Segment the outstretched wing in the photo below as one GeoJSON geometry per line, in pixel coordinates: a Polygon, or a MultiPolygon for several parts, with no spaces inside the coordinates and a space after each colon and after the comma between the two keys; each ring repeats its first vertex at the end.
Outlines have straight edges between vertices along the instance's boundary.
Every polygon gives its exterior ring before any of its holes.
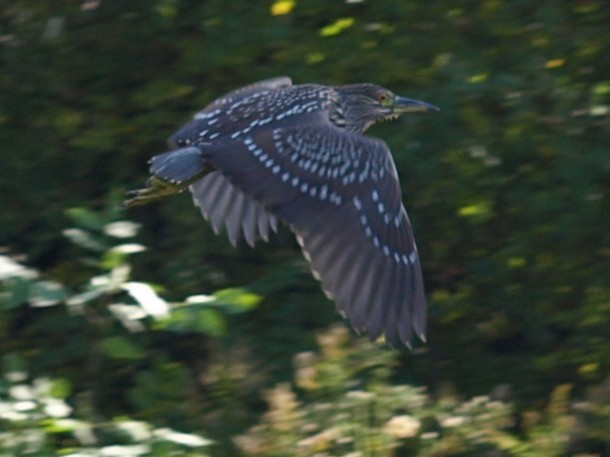
{"type": "MultiPolygon", "coordinates": [[[[215,100],[205,107],[168,139],[169,145],[173,148],[180,148],[151,158],[151,173],[173,184],[179,185],[186,183],[205,171],[206,164],[201,155],[199,148],[191,146],[199,141],[205,140],[222,130],[218,128],[218,115],[222,112],[221,108],[258,93],[271,91],[293,85],[289,77],[283,76],[264,80],[242,87],[215,100]]],[[[258,238],[267,241],[270,231],[277,231],[277,219],[260,204],[238,189],[219,173],[213,172],[192,183],[189,187],[195,204],[217,233],[224,227],[232,244],[236,244],[241,234],[252,247],[258,238]]]]}
{"type": "Polygon", "coordinates": [[[420,262],[410,223],[401,201],[401,194],[397,175],[390,152],[383,142],[360,135],[353,134],[319,123],[319,127],[293,129],[279,128],[259,131],[238,140],[227,139],[202,146],[202,155],[236,186],[289,224],[296,235],[315,275],[319,278],[325,291],[334,298],[340,311],[346,316],[357,331],[367,331],[372,341],[384,334],[387,342],[395,346],[400,340],[409,347],[414,333],[424,340],[425,332],[425,300],[420,262]]]}
{"type": "Polygon", "coordinates": [[[230,242],[235,246],[241,234],[252,247],[259,238],[267,242],[270,231],[277,231],[278,222],[276,217],[267,211],[263,206],[236,187],[224,176],[219,171],[214,171],[189,186],[195,204],[200,210],[205,219],[209,221],[216,233],[220,232],[222,228],[226,228],[230,242]]]}
{"type": "Polygon", "coordinates": [[[261,204],[245,194],[220,173],[212,170],[210,165],[204,161],[200,148],[194,147],[186,147],[154,156],[150,161],[150,170],[151,174],[174,186],[184,188],[188,187],[192,194],[194,203],[200,210],[205,219],[209,221],[217,234],[225,227],[230,241],[235,246],[242,235],[251,247],[259,239],[268,240],[270,230],[277,231],[278,222],[276,217],[268,212],[261,204]]]}
{"type": "Polygon", "coordinates": [[[181,147],[191,145],[201,139],[205,140],[209,136],[214,134],[215,129],[218,125],[214,126],[218,120],[218,116],[223,112],[222,108],[257,93],[270,91],[293,85],[291,79],[285,76],[273,78],[264,80],[242,87],[223,96],[215,100],[194,115],[192,120],[185,124],[181,128],[168,138],[168,144],[173,148],[181,147]]]}

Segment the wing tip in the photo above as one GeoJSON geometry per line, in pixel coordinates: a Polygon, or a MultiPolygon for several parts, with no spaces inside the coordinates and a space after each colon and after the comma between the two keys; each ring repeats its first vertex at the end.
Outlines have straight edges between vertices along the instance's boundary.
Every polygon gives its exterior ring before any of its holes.
{"type": "MultiPolygon", "coordinates": [[[[384,345],[394,350],[398,349],[402,346],[405,346],[409,351],[413,351],[418,338],[423,344],[427,344],[427,337],[424,331],[417,329],[414,323],[410,322],[408,323],[410,330],[403,335],[398,329],[391,329],[385,328],[380,332],[371,332],[369,328],[365,327],[359,327],[352,325],[354,332],[359,336],[366,334],[370,342],[375,344],[384,345]],[[414,338],[413,332],[416,334],[414,338]]],[[[339,313],[344,317],[345,317],[344,313],[339,313]]]]}

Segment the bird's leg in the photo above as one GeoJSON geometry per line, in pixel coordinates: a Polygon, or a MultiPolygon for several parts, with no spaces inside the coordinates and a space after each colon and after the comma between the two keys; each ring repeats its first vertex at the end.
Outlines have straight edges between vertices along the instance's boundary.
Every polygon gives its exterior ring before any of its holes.
{"type": "Polygon", "coordinates": [[[147,187],[140,189],[129,191],[125,194],[128,198],[122,203],[126,207],[130,207],[143,205],[168,196],[182,192],[187,188],[187,185],[177,185],[161,179],[155,176],[151,176],[147,181],[147,187]]]}
{"type": "Polygon", "coordinates": [[[123,201],[123,206],[128,208],[147,204],[157,200],[171,196],[182,192],[186,190],[188,186],[214,170],[212,166],[206,165],[203,170],[187,180],[179,182],[171,182],[153,174],[147,181],[145,188],[126,192],[127,199],[123,201]]]}

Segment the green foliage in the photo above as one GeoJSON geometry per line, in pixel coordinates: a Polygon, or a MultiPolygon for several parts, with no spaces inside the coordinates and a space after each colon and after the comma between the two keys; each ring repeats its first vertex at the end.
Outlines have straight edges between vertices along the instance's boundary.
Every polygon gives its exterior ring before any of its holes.
{"type": "Polygon", "coordinates": [[[14,339],[13,328],[24,312],[31,312],[30,320],[20,332],[40,340],[39,332],[50,333],[51,326],[60,323],[70,338],[60,339],[50,352],[36,348],[26,338],[16,338],[3,354],[5,381],[0,383],[0,430],[0,453],[47,456],[54,452],[70,456],[140,455],[155,456],[175,455],[194,456],[205,455],[195,449],[211,444],[197,435],[178,433],[166,427],[156,427],[149,423],[123,419],[99,421],[99,414],[125,415],[123,410],[109,410],[97,386],[108,369],[116,369],[119,375],[105,384],[104,390],[120,389],[120,402],[128,402],[139,417],[156,419],[170,408],[176,410],[165,420],[155,422],[181,425],[198,411],[198,405],[188,398],[193,372],[153,350],[166,333],[220,337],[226,334],[227,316],[248,312],[258,305],[260,297],[244,289],[223,289],[209,296],[196,295],[179,302],[167,302],[158,295],[155,287],[147,283],[130,280],[131,256],[146,249],[131,240],[138,232],[138,223],[114,219],[116,212],[97,213],[83,209],[68,210],[69,216],[78,226],[64,230],[64,235],[83,252],[78,262],[83,271],[76,273],[77,277],[94,275],[83,284],[74,288],[49,279],[8,256],[0,256],[0,302],[3,312],[2,338],[6,341],[14,339]],[[64,372],[65,376],[51,382],[37,377],[35,388],[25,384],[30,372],[64,372]],[[134,385],[127,391],[119,385],[129,377],[134,385]],[[73,392],[72,385],[89,389],[87,394],[73,392]],[[63,366],[69,360],[75,365],[72,371],[63,366]],[[182,403],[184,408],[175,408],[176,403],[182,403]],[[75,403],[77,408],[68,405],[67,401],[75,403]]]}
{"type": "Polygon", "coordinates": [[[222,336],[226,331],[227,323],[220,311],[227,313],[236,314],[248,311],[257,306],[261,297],[241,288],[217,290],[212,296],[199,295],[189,297],[182,303],[174,304],[171,314],[157,323],[157,328],[188,332],[199,332],[215,336],[222,336]]]}
{"type": "MultiPolygon", "coordinates": [[[[0,136],[4,169],[0,181],[0,349],[6,373],[28,373],[24,379],[3,382],[0,435],[0,454],[17,455],[26,431],[37,430],[32,456],[71,451],[51,438],[99,453],[102,446],[142,444],[119,430],[113,418],[130,417],[149,431],[168,428],[210,436],[218,444],[203,451],[235,456],[234,435],[244,454],[265,455],[473,455],[610,455],[608,405],[610,294],[609,148],[610,64],[609,3],[601,0],[516,2],[498,0],[378,1],[276,0],[261,2],[173,0],[48,2],[16,0],[0,3],[0,136]],[[118,206],[125,189],[139,187],[146,178],[146,160],[165,149],[164,138],[209,100],[243,84],[284,73],[298,82],[344,83],[371,81],[442,107],[435,116],[412,116],[369,132],[386,140],[392,149],[424,265],[430,308],[429,342],[411,354],[398,356],[332,331],[314,355],[314,332],[340,319],[311,276],[289,232],[282,229],[269,245],[233,248],[222,235],[217,238],[185,195],[127,213],[118,206]],[[80,441],[73,430],[47,432],[44,406],[49,394],[72,409],[62,419],[102,427],[107,438],[94,446],[80,441]],[[17,423],[2,415],[16,412],[10,382],[35,390],[39,380],[50,380],[51,393],[36,393],[36,417],[17,423]],[[411,438],[390,434],[392,419],[396,428],[419,425],[411,438]],[[513,393],[500,401],[481,396],[499,389],[513,393]],[[273,421],[277,415],[290,417],[291,428],[273,421]],[[297,355],[295,385],[291,387],[293,355],[297,355]],[[267,398],[272,410],[263,414],[261,397],[267,398]]],[[[155,455],[188,452],[159,444],[155,455]]]]}
{"type": "Polygon", "coordinates": [[[65,401],[71,392],[68,384],[63,380],[36,379],[31,383],[26,382],[26,373],[19,371],[5,371],[5,376],[0,382],[0,451],[3,455],[45,457],[56,455],[71,457],[89,456],[93,457],[115,455],[130,457],[145,456],[158,457],[167,456],[202,457],[209,455],[203,451],[212,442],[195,434],[188,434],[177,432],[168,428],[157,428],[147,423],[122,417],[106,422],[92,422],[80,419],[74,415],[74,409],[65,401]]]}
{"type": "Polygon", "coordinates": [[[465,401],[447,393],[431,396],[424,388],[389,383],[389,375],[397,360],[397,355],[349,337],[344,328],[337,327],[318,336],[319,352],[299,353],[295,358],[295,387],[283,382],[266,392],[268,410],[246,434],[236,437],[235,441],[244,454],[250,456],[412,456],[459,457],[487,455],[513,457],[557,456],[572,455],[586,441],[595,438],[602,449],[609,445],[605,407],[593,407],[595,401],[607,402],[607,382],[595,389],[585,404],[569,403],[570,386],[558,386],[549,399],[546,409],[542,412],[526,411],[519,413],[509,401],[481,395],[465,401]],[[592,410],[598,411],[596,418],[588,415],[592,410]]]}
{"type": "MultiPolygon", "coordinates": [[[[107,220],[117,215],[99,214],[86,209],[68,209],[67,214],[79,226],[63,230],[64,235],[73,243],[84,250],[85,256],[80,258],[79,263],[93,274],[98,272],[74,293],[57,281],[41,278],[38,273],[23,266],[6,255],[0,257],[0,279],[2,283],[2,304],[7,311],[26,306],[36,307],[65,306],[69,312],[81,314],[100,313],[97,318],[102,319],[111,318],[123,324],[127,331],[143,330],[151,319],[151,328],[180,332],[186,331],[221,336],[225,333],[226,323],[223,314],[237,314],[249,311],[258,305],[261,297],[244,289],[238,288],[220,290],[209,296],[201,295],[188,297],[182,302],[168,303],[157,294],[156,287],[144,282],[130,281],[131,267],[129,260],[131,255],[145,251],[145,247],[140,244],[126,241],[137,235],[140,225],[124,220],[107,220]]],[[[112,333],[100,342],[100,349],[112,358],[138,359],[145,355],[127,336],[119,336],[112,333]]]]}

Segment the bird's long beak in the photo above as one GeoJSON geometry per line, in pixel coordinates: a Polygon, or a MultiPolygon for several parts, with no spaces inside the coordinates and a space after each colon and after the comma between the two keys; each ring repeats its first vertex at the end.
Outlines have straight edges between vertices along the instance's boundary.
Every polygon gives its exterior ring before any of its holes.
{"type": "Polygon", "coordinates": [[[404,97],[396,96],[394,103],[394,112],[397,114],[401,114],[411,112],[421,112],[440,111],[440,108],[431,104],[425,102],[404,97]]]}

